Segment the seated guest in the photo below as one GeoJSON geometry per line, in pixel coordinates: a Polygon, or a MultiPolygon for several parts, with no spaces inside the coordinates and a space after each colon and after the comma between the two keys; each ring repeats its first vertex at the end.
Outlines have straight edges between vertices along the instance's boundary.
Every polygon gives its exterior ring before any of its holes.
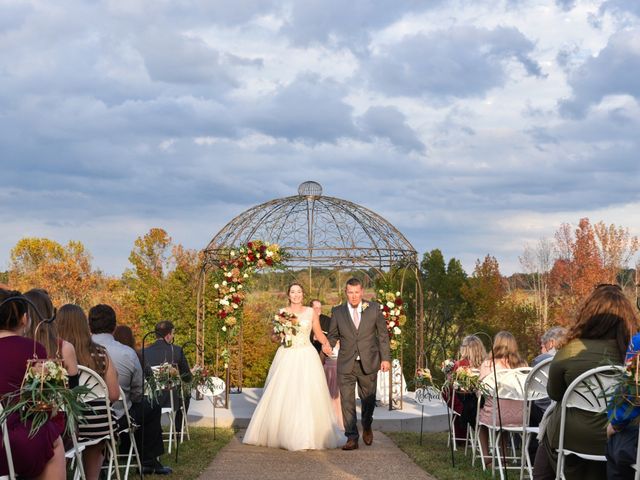
{"type": "MultiPolygon", "coordinates": [[[[466,438],[467,430],[467,426],[475,427],[477,407],[477,396],[475,392],[464,392],[456,391],[454,399],[453,410],[460,415],[456,417],[454,423],[454,438],[458,439],[462,439],[466,438]]],[[[474,335],[465,336],[459,348],[458,358],[455,362],[450,375],[453,376],[458,369],[462,367],[467,367],[473,369],[479,369],[487,354],[485,347],[480,338],[474,335]]],[[[449,404],[452,390],[444,390],[443,395],[449,404]]]]}
{"type": "MultiPolygon", "coordinates": [[[[79,365],[87,367],[99,374],[105,380],[108,390],[108,398],[112,403],[119,399],[119,388],[117,372],[105,348],[92,341],[87,318],[82,308],[76,305],[66,304],[58,311],[56,319],[58,334],[73,345],[79,365]]],[[[101,438],[110,433],[105,408],[105,402],[101,398],[87,402],[91,409],[84,414],[84,422],[78,424],[78,438],[83,439],[90,439],[101,438]]],[[[86,446],[82,454],[85,473],[88,479],[98,479],[104,459],[104,441],[100,443],[86,446]]]]}
{"type": "MultiPolygon", "coordinates": [[[[129,347],[117,342],[113,337],[113,333],[116,327],[116,315],[114,309],[107,305],[101,304],[91,308],[89,312],[89,326],[95,342],[105,347],[118,372],[118,380],[130,405],[130,415],[140,428],[136,430],[136,440],[143,464],[143,473],[168,474],[173,472],[170,468],[162,466],[158,459],[164,452],[161,423],[161,408],[157,403],[153,405],[144,398],[142,386],[143,382],[142,367],[135,351],[129,347]]],[[[114,408],[121,418],[124,412],[115,403],[114,408]]]]}
{"type": "MultiPolygon", "coordinates": [[[[13,458],[13,467],[18,476],[24,478],[62,480],[66,478],[65,452],[59,428],[53,421],[47,421],[34,435],[30,435],[31,421],[21,422],[20,415],[17,411],[6,419],[8,429],[9,441],[13,458]]],[[[28,361],[34,357],[34,341],[22,336],[29,327],[29,318],[27,314],[27,305],[25,301],[11,301],[0,306],[0,380],[0,397],[20,389],[26,370],[28,361]]],[[[0,441],[0,477],[10,474],[4,445],[0,441]]],[[[19,296],[20,292],[0,289],[0,304],[11,297],[19,296]]],[[[35,352],[38,358],[47,358],[47,352],[42,344],[35,342],[35,352]]]]}
{"type": "MultiPolygon", "coordinates": [[[[637,320],[633,307],[619,287],[614,285],[601,285],[596,288],[584,302],[573,325],[569,328],[565,344],[556,354],[550,366],[547,388],[551,400],[560,402],[570,383],[587,370],[604,365],[621,364],[633,332],[638,330],[637,320]]],[[[605,455],[607,414],[597,414],[581,410],[569,408],[566,415],[564,448],[594,455],[605,455]]],[[[561,410],[558,403],[548,410],[546,426],[535,458],[534,469],[534,478],[539,479],[555,478],[560,427],[561,410]]],[[[586,460],[574,455],[565,457],[564,474],[567,479],[593,480],[606,478],[606,463],[586,460]]]]}
{"type": "MultiPolygon", "coordinates": [[[[610,423],[607,427],[607,435],[608,439],[606,451],[607,461],[607,479],[621,480],[626,479],[633,480],[635,476],[635,470],[633,466],[636,462],[636,455],[638,447],[638,428],[637,419],[640,415],[640,407],[636,404],[627,403],[616,405],[612,402],[608,407],[608,415],[610,423]]],[[[636,356],[640,354],[640,333],[635,333],[627,350],[625,362],[637,361],[636,356]]]]}
{"type": "Polygon", "coordinates": [[[76,353],[73,345],[69,342],[58,336],[56,329],[57,322],[47,323],[41,323],[45,320],[48,320],[54,316],[54,309],[53,304],[47,292],[42,289],[32,289],[23,294],[37,308],[38,313],[35,312],[33,306],[29,305],[30,328],[27,333],[28,337],[33,338],[45,346],[48,358],[54,358],[62,360],[63,365],[67,371],[69,376],[69,385],[71,389],[78,384],[78,374],[76,353]]]}
{"type": "MultiPolygon", "coordinates": [[[[517,343],[515,337],[510,333],[506,331],[502,331],[495,334],[492,350],[487,359],[480,365],[480,378],[481,380],[493,373],[493,368],[494,362],[496,371],[512,369],[527,366],[526,362],[520,356],[517,343]]],[[[499,411],[501,418],[501,422],[503,426],[515,426],[522,425],[523,413],[523,402],[518,400],[499,399],[499,411]]],[[[479,421],[488,424],[492,424],[494,406],[492,396],[487,396],[485,403],[479,412],[479,421]]],[[[479,431],[483,454],[487,455],[489,451],[488,446],[488,432],[487,428],[481,426],[479,431]]],[[[490,464],[491,459],[484,458],[485,464],[490,464]]]]}
{"type": "MultiPolygon", "coordinates": [[[[540,343],[541,352],[531,363],[532,367],[549,358],[553,358],[566,337],[567,331],[564,327],[557,326],[550,329],[542,335],[540,343]]],[[[529,425],[533,427],[538,427],[545,412],[551,403],[550,398],[545,398],[540,400],[533,400],[531,407],[529,421],[529,425]]],[[[538,447],[538,443],[537,436],[534,435],[530,440],[529,447],[529,455],[531,459],[535,459],[536,454],[538,447]]]]}
{"type": "MultiPolygon", "coordinates": [[[[192,377],[190,368],[187,360],[181,347],[174,344],[175,332],[175,328],[172,322],[168,321],[161,321],[155,325],[156,342],[152,345],[144,349],[143,355],[146,365],[152,367],[167,363],[177,367],[181,378],[183,382],[190,382],[192,377]]],[[[177,395],[177,388],[169,392],[163,392],[159,400],[162,407],[171,407],[171,400],[169,393],[174,396],[173,400],[174,408],[176,412],[175,421],[175,425],[176,431],[180,431],[182,422],[181,395],[177,395]]],[[[188,396],[185,397],[185,411],[188,411],[190,396],[190,391],[188,396]]]]}

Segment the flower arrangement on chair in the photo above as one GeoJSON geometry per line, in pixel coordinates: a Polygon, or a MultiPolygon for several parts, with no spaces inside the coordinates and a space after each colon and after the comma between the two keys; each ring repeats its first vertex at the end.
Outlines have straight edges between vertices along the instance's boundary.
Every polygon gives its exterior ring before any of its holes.
{"type": "Polygon", "coordinates": [[[472,393],[480,391],[483,391],[483,384],[477,371],[465,366],[460,366],[449,376],[445,380],[443,387],[443,389],[450,387],[462,393],[472,393]]]}
{"type": "Polygon", "coordinates": [[[428,386],[433,386],[433,378],[431,373],[429,369],[425,367],[426,368],[418,368],[415,375],[414,384],[416,389],[420,388],[424,388],[428,386]]]}
{"type": "Polygon", "coordinates": [[[28,361],[27,368],[20,389],[3,396],[2,401],[5,406],[1,416],[1,420],[18,411],[22,422],[31,421],[30,437],[34,436],[49,419],[61,412],[66,415],[66,432],[68,433],[74,430],[87,408],[79,397],[87,394],[90,390],[85,386],[78,386],[73,389],[69,389],[68,382],[68,374],[61,361],[51,359],[45,360],[34,358],[28,361]]]}
{"type": "Polygon", "coordinates": [[[175,365],[165,362],[153,368],[156,390],[169,390],[180,385],[181,381],[179,370],[175,365]]]}

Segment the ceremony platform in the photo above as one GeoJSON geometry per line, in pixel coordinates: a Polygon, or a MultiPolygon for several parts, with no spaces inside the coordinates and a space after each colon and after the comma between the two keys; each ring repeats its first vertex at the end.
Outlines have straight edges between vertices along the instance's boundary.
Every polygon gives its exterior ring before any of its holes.
{"type": "MultiPolygon", "coordinates": [[[[387,406],[377,406],[374,415],[373,429],[381,431],[403,431],[420,432],[420,428],[422,407],[415,403],[412,392],[408,392],[403,398],[403,409],[390,411],[387,406]]],[[[262,393],[263,389],[259,388],[244,388],[241,393],[234,393],[230,395],[230,409],[216,407],[216,427],[225,427],[246,428],[262,393]]],[[[189,425],[213,427],[213,409],[211,401],[206,398],[202,400],[191,400],[188,416],[189,425]]],[[[435,405],[424,405],[424,412],[423,431],[428,432],[434,432],[447,430],[447,412],[445,407],[442,403],[435,405]]],[[[358,402],[358,418],[360,418],[359,400],[358,402]]]]}

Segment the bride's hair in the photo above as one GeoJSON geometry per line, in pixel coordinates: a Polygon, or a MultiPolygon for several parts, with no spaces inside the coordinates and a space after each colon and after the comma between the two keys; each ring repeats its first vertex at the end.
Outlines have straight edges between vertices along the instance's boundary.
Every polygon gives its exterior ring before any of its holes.
{"type": "MultiPolygon", "coordinates": [[[[303,296],[304,294],[304,288],[300,283],[294,282],[295,283],[291,283],[287,288],[287,297],[289,297],[291,290],[294,286],[298,286],[302,290],[303,296]]],[[[289,299],[288,301],[289,305],[291,303],[289,299]]]]}

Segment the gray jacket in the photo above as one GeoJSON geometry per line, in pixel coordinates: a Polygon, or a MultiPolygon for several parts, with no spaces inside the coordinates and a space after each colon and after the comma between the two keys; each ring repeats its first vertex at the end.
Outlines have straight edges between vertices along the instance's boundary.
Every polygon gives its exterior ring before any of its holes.
{"type": "Polygon", "coordinates": [[[367,374],[375,373],[379,370],[381,361],[390,361],[389,337],[384,316],[378,303],[363,301],[367,306],[361,313],[359,328],[356,330],[349,311],[349,307],[347,302],[333,308],[328,336],[331,346],[335,346],[337,340],[341,341],[337,363],[337,373],[350,373],[359,355],[363,371],[367,374]]]}

